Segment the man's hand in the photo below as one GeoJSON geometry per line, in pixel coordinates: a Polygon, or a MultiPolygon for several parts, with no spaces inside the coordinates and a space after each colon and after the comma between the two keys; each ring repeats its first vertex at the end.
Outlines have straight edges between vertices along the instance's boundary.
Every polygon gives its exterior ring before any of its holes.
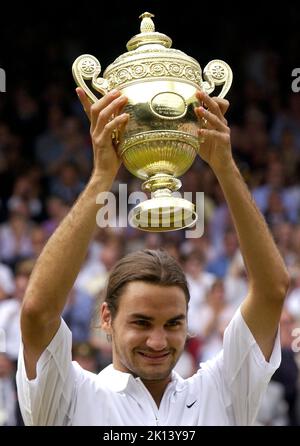
{"type": "Polygon", "coordinates": [[[200,103],[203,103],[206,108],[202,107],[196,107],[195,112],[200,122],[200,128],[198,131],[200,145],[199,152],[200,157],[209,164],[212,169],[216,172],[218,169],[222,168],[232,161],[232,156],[230,138],[230,130],[227,124],[227,120],[223,117],[229,107],[229,103],[227,100],[216,97],[212,98],[203,92],[197,92],[196,96],[200,103]]]}
{"type": "Polygon", "coordinates": [[[116,150],[117,145],[112,138],[113,132],[117,131],[120,139],[130,116],[122,111],[127,102],[127,98],[121,94],[119,90],[113,90],[95,103],[91,104],[83,89],[77,87],[76,92],[87,115],[91,122],[90,132],[92,140],[94,155],[94,167],[93,176],[101,178],[110,178],[114,179],[120,166],[121,162],[116,150]]]}

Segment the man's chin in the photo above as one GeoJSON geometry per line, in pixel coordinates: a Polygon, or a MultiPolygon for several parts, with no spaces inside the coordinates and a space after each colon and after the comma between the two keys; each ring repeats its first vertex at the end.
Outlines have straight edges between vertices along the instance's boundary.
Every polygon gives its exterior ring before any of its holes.
{"type": "Polygon", "coordinates": [[[165,380],[170,377],[172,370],[172,368],[167,368],[162,369],[162,367],[153,366],[151,367],[147,367],[139,368],[139,369],[136,374],[144,381],[160,381],[165,380]]]}

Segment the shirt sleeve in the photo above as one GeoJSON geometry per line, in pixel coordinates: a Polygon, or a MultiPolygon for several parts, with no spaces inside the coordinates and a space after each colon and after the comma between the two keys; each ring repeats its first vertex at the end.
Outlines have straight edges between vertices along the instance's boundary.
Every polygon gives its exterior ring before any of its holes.
{"type": "Polygon", "coordinates": [[[70,415],[72,396],[75,389],[75,371],[72,365],[71,349],[72,347],[72,335],[65,322],[61,320],[60,327],[52,340],[40,357],[37,363],[37,375],[35,379],[29,380],[27,376],[24,362],[23,345],[21,345],[19,354],[17,375],[16,377],[19,402],[21,411],[25,425],[35,426],[40,425],[44,426],[67,425],[70,423],[70,415]]]}
{"type": "Polygon", "coordinates": [[[242,316],[241,312],[239,307],[224,333],[223,346],[223,350],[218,356],[215,361],[208,361],[208,364],[204,363],[204,367],[209,369],[215,377],[220,388],[220,392],[230,421],[235,425],[241,426],[254,424],[261,401],[270,380],[275,371],[279,367],[281,360],[281,352],[279,330],[278,330],[269,362],[265,360],[264,356],[242,316]]]}

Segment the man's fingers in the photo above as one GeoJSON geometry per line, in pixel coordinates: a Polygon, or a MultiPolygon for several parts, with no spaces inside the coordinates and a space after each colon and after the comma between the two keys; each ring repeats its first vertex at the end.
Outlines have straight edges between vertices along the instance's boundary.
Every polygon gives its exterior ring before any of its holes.
{"type": "Polygon", "coordinates": [[[230,134],[228,133],[222,133],[216,130],[212,129],[200,129],[199,128],[198,133],[200,144],[203,144],[209,142],[209,140],[214,139],[214,140],[219,139],[217,140],[224,142],[222,143],[229,144],[230,142],[230,134]]]}
{"type": "Polygon", "coordinates": [[[91,106],[91,128],[92,130],[96,126],[99,115],[102,111],[104,109],[117,98],[118,98],[121,94],[119,90],[113,90],[107,94],[100,99],[91,106]]]}
{"type": "Polygon", "coordinates": [[[124,112],[123,111],[123,110],[126,105],[128,101],[128,98],[124,96],[121,96],[121,98],[123,99],[118,102],[118,106],[116,108],[115,113],[114,111],[115,116],[119,115],[124,112]]]}
{"type": "Polygon", "coordinates": [[[123,130],[129,118],[129,114],[125,113],[121,114],[122,115],[117,116],[110,121],[104,126],[103,133],[103,137],[106,139],[111,139],[112,137],[112,132],[115,130],[123,130]]]}
{"type": "Polygon", "coordinates": [[[107,123],[107,122],[112,120],[112,117],[116,116],[120,114],[120,110],[124,107],[128,100],[126,96],[120,96],[115,99],[99,112],[97,120],[96,127],[100,129],[101,131],[101,127],[104,127],[107,123]]]}
{"type": "Polygon", "coordinates": [[[216,115],[224,122],[225,119],[224,116],[229,106],[229,102],[225,99],[219,98],[213,98],[201,91],[198,91],[196,94],[197,99],[205,105],[210,111],[216,115]]]}
{"type": "Polygon", "coordinates": [[[88,116],[89,120],[91,120],[91,107],[92,105],[89,99],[82,88],[78,87],[77,89],[76,87],[76,92],[79,99],[87,116],[88,116]]]}
{"type": "Polygon", "coordinates": [[[216,97],[212,97],[213,100],[218,104],[221,111],[223,115],[224,116],[228,109],[230,104],[229,101],[223,98],[216,97]]]}
{"type": "Polygon", "coordinates": [[[195,110],[198,117],[204,119],[208,123],[210,128],[218,130],[218,131],[228,133],[229,131],[228,127],[225,125],[223,116],[220,119],[219,115],[217,115],[208,110],[207,110],[202,107],[195,108],[195,110]]]}

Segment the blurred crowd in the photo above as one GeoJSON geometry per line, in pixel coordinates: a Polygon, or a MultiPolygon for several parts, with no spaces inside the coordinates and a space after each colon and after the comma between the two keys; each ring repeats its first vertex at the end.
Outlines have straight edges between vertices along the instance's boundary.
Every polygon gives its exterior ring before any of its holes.
{"type": "MultiPolygon", "coordinates": [[[[88,122],[74,92],[67,89],[59,76],[39,91],[32,90],[29,84],[22,82],[9,94],[0,96],[0,356],[0,425],[21,425],[22,421],[18,408],[14,378],[20,338],[19,317],[21,304],[32,269],[44,246],[83,189],[90,175],[93,157],[88,122]]],[[[191,297],[188,316],[189,336],[185,351],[175,369],[186,378],[194,373],[202,362],[212,357],[221,349],[224,330],[233,314],[247,293],[247,276],[234,228],[220,187],[210,168],[198,158],[182,179],[184,191],[192,192],[194,198],[197,191],[205,192],[205,234],[199,238],[187,238],[184,230],[160,234],[138,231],[129,226],[97,228],[86,258],[62,315],[73,334],[73,358],[87,369],[97,373],[111,361],[111,346],[99,328],[99,308],[107,275],[117,260],[127,253],[140,248],[165,249],[180,262],[187,276],[191,297]]],[[[231,97],[232,109],[228,116],[232,137],[233,154],[258,206],[264,215],[290,273],[291,283],[281,321],[282,364],[273,377],[259,414],[258,423],[265,425],[300,425],[300,419],[300,206],[300,94],[292,92],[290,85],[285,87],[283,96],[281,85],[282,62],[279,54],[269,47],[247,50],[241,63],[243,76],[242,87],[231,97]]],[[[127,184],[129,193],[140,190],[141,182],[122,167],[113,188],[117,197],[119,184],[127,184]]],[[[56,70],[60,63],[52,47],[47,49],[51,71],[56,70]]]]}

